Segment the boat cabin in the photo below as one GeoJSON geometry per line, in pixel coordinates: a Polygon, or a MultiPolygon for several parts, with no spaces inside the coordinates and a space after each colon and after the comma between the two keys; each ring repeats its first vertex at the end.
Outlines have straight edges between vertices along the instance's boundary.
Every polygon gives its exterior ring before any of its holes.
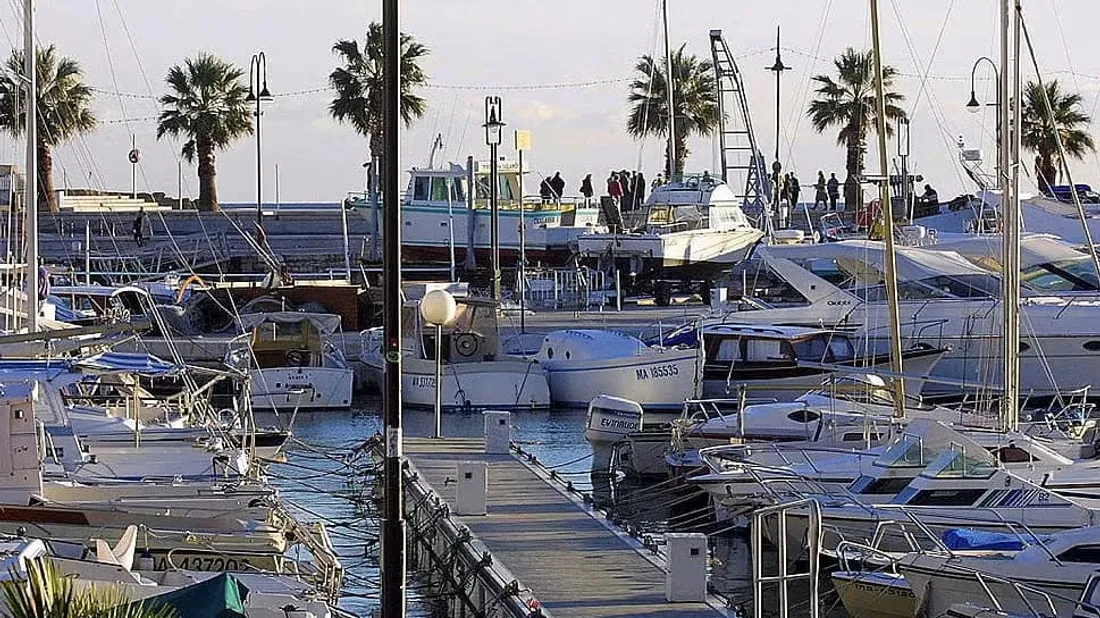
{"type": "Polygon", "coordinates": [[[849,335],[838,331],[795,327],[758,326],[734,324],[704,325],[702,338],[705,355],[704,378],[725,380],[730,377],[742,379],[767,379],[771,377],[788,377],[793,372],[811,373],[817,370],[803,370],[798,367],[799,361],[827,364],[852,364],[857,360],[856,349],[849,335]]]}
{"type": "MultiPolygon", "coordinates": [[[[457,309],[455,319],[439,330],[442,340],[441,357],[444,364],[470,363],[497,360],[501,355],[497,316],[498,304],[495,300],[480,298],[455,298],[457,309]]],[[[434,360],[436,347],[436,328],[424,323],[420,315],[418,302],[406,303],[402,322],[405,333],[403,340],[405,352],[419,358],[434,360]]]]}
{"type": "Polygon", "coordinates": [[[263,369],[285,367],[325,367],[325,355],[335,352],[335,348],[323,341],[323,336],[334,333],[339,330],[341,320],[339,315],[299,312],[272,312],[241,315],[240,319],[242,330],[248,333],[256,369],[263,369]]]}
{"type": "Polygon", "coordinates": [[[723,182],[705,177],[701,178],[696,177],[664,185],[655,189],[637,215],[624,215],[629,227],[635,231],[651,234],[663,234],[699,230],[729,230],[751,228],[751,224],[741,208],[742,200],[723,182]]]}

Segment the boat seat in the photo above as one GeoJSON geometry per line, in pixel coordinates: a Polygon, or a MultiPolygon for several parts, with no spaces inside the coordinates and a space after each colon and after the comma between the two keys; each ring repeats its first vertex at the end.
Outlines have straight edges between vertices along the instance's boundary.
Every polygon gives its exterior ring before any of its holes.
{"type": "Polygon", "coordinates": [[[111,548],[109,544],[101,539],[95,539],[96,555],[96,561],[120,566],[128,570],[132,569],[135,554],[137,535],[137,527],[131,524],[126,529],[115,547],[111,548]]]}

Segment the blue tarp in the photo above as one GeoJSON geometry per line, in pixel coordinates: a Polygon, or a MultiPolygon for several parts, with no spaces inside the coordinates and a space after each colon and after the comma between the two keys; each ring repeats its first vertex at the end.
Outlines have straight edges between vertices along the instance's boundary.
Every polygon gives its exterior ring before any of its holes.
{"type": "Polygon", "coordinates": [[[76,368],[101,373],[121,373],[136,374],[146,376],[159,376],[175,374],[183,368],[152,355],[137,353],[107,352],[77,361],[76,368]]]}
{"type": "Polygon", "coordinates": [[[1038,540],[1011,533],[1002,533],[962,528],[948,530],[943,535],[943,542],[950,550],[1020,551],[1026,546],[1025,541],[1033,541],[1038,540]]]}

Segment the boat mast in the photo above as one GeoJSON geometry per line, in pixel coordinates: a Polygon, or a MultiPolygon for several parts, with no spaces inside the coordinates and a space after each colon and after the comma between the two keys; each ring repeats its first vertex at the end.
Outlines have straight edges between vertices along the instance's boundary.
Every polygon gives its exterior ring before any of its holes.
{"type": "Polygon", "coordinates": [[[673,66],[672,68],[669,34],[668,13],[668,0],[662,0],[664,43],[666,90],[668,113],[668,144],[667,148],[669,165],[667,182],[672,182],[677,179],[678,173],[676,166],[675,119],[673,66]]]}
{"type": "Polygon", "coordinates": [[[894,239],[893,209],[890,203],[886,106],[882,67],[878,5],[878,0],[870,0],[876,97],[876,115],[878,142],[878,153],[881,178],[879,184],[881,209],[883,220],[883,235],[885,243],[885,278],[890,324],[890,351],[895,411],[896,416],[901,417],[905,416],[905,399],[904,382],[899,375],[903,374],[902,351],[894,239]]]}
{"type": "Polygon", "coordinates": [[[24,0],[24,71],[26,91],[26,159],[24,208],[26,220],[26,267],[25,271],[27,302],[26,309],[28,330],[33,333],[39,331],[40,297],[38,267],[38,239],[37,194],[38,178],[36,161],[37,133],[37,99],[34,9],[34,0],[24,0]]]}
{"type": "Polygon", "coordinates": [[[1020,117],[1019,94],[1020,83],[1019,48],[1019,22],[1013,10],[1013,0],[1000,0],[1001,57],[1000,100],[1005,103],[999,107],[1001,133],[998,146],[1000,165],[999,182],[1002,194],[1002,290],[1003,294],[1002,367],[1004,389],[1000,411],[1005,430],[1012,431],[1018,429],[1019,373],[1019,286],[1020,282],[1019,263],[1020,258],[1019,237],[1019,127],[1020,117]],[[1010,33],[1014,29],[1015,54],[1010,53],[1010,33]]]}

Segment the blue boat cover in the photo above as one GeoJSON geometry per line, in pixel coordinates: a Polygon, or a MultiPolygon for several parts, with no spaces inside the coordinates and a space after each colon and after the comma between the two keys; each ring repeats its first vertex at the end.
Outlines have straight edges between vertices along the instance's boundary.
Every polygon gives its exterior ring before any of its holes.
{"type": "Polygon", "coordinates": [[[161,376],[175,374],[183,368],[153,355],[138,353],[107,352],[80,360],[76,364],[76,368],[99,373],[124,373],[148,376],[161,376]]]}
{"type": "Polygon", "coordinates": [[[1021,551],[1026,545],[1024,537],[1017,534],[993,532],[964,528],[947,530],[943,535],[943,543],[952,550],[1021,551]]]}

